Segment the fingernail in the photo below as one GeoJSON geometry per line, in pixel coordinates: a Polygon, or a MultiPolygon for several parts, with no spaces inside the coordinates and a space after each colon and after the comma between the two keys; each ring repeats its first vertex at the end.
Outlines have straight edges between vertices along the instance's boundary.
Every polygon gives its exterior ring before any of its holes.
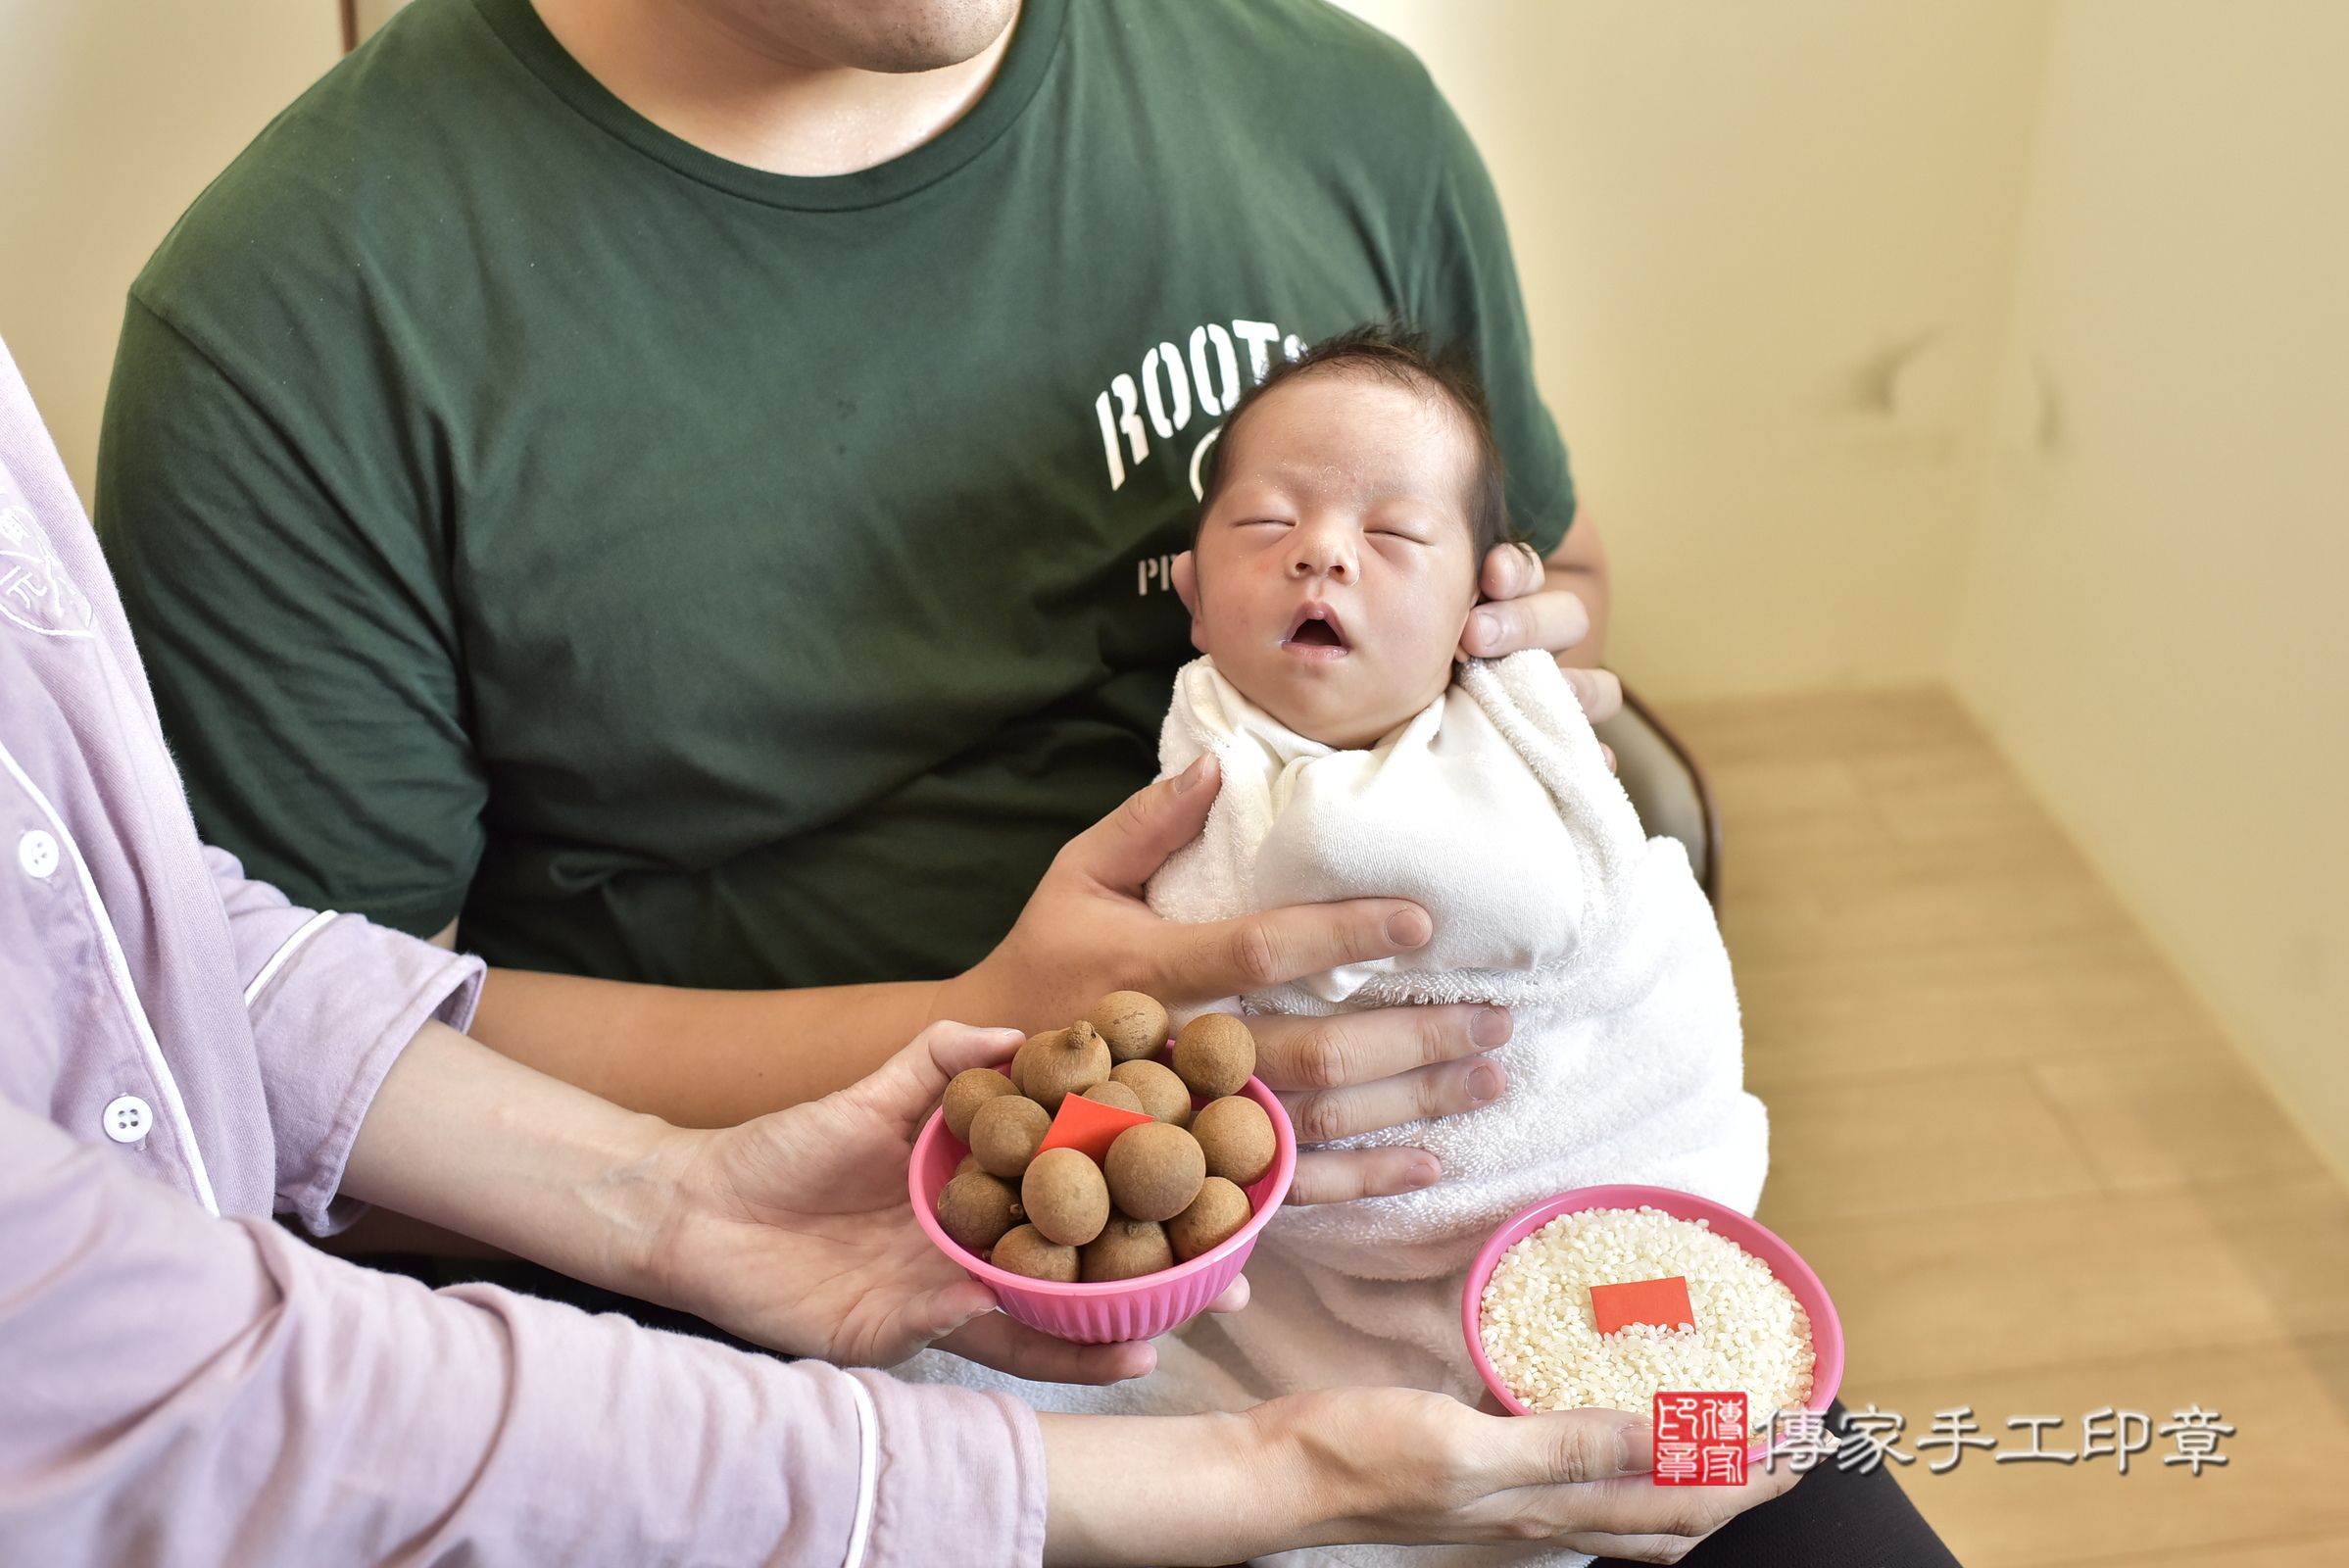
{"type": "Polygon", "coordinates": [[[1637,1474],[1649,1472],[1652,1468],[1652,1442],[1649,1436],[1649,1423],[1635,1418],[1619,1425],[1616,1436],[1618,1474],[1637,1474]]]}
{"type": "Polygon", "coordinates": [[[1498,1068],[1489,1063],[1481,1063],[1464,1076],[1464,1087],[1472,1102],[1480,1104],[1489,1102],[1499,1095],[1504,1085],[1504,1076],[1498,1068]]]}
{"type": "Polygon", "coordinates": [[[1432,1154],[1428,1154],[1416,1164],[1410,1174],[1410,1186],[1414,1189],[1424,1188],[1433,1185],[1442,1175],[1441,1161],[1432,1154]]]}
{"type": "Polygon", "coordinates": [[[1489,647],[1499,637],[1500,623],[1498,615],[1489,611],[1479,610],[1472,612],[1470,618],[1470,629],[1479,646],[1489,647]]]}
{"type": "Polygon", "coordinates": [[[1172,792],[1177,798],[1186,795],[1199,784],[1213,754],[1203,753],[1173,779],[1172,792]]]}
{"type": "Polygon", "coordinates": [[[1384,926],[1385,935],[1390,942],[1406,949],[1414,949],[1425,944],[1432,934],[1432,927],[1425,912],[1415,909],[1407,909],[1391,916],[1384,926]]]}
{"type": "Polygon", "coordinates": [[[1472,1043],[1480,1050],[1488,1051],[1508,1043],[1513,1036],[1513,1017],[1508,1011],[1495,1007],[1487,1007],[1479,1010],[1472,1018],[1469,1031],[1472,1043]]]}

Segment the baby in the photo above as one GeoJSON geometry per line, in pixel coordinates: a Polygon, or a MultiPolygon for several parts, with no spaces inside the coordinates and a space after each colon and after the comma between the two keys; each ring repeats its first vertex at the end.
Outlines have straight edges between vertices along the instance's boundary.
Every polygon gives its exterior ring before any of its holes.
{"type": "MultiPolygon", "coordinates": [[[[1458,648],[1487,550],[1510,539],[1498,456],[1474,380],[1398,335],[1364,328],[1280,366],[1240,401],[1212,454],[1194,548],[1172,570],[1202,656],[1179,672],[1159,753],[1167,775],[1213,752],[1223,779],[1205,829],[1150,882],[1150,906],[1174,921],[1208,921],[1297,903],[1374,896],[1413,899],[1433,917],[1433,939],[1406,956],[1347,966],[1217,1004],[1225,1010],[1321,1015],[1406,1004],[1488,1003],[1512,1010],[1514,1039],[1492,1055],[1508,1070],[1508,1089],[1478,1110],[1367,1135],[1340,1147],[1416,1144],[1442,1158],[1442,1179],[1414,1194],[1284,1210],[1264,1232],[1248,1270],[1254,1299],[1244,1313],[1199,1318],[1162,1345],[1156,1373],[1111,1390],[1070,1390],[953,1372],[957,1381],[997,1381],[1044,1407],[1164,1411],[1233,1406],[1307,1387],[1382,1382],[1480,1395],[1460,1333],[1463,1270],[1491,1232],[1519,1207],[1573,1187],[1631,1181],[1691,1191],[1750,1213],[1768,1165],[1765,1110],[1741,1089],[1741,1040],[1728,958],[1681,845],[1645,836],[1568,683],[1546,654],[1472,662],[1458,648]]],[[[1392,1548],[1346,1548],[1320,1561],[1400,1561],[1392,1548]]]]}

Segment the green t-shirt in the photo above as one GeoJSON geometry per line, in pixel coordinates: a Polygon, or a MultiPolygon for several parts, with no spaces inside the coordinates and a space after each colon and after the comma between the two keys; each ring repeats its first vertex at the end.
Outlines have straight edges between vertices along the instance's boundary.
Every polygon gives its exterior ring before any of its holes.
{"type": "Polygon", "coordinates": [[[1171,674],[1191,650],[1164,564],[1187,545],[1199,445],[1264,357],[1391,312],[1474,349],[1492,391],[1518,524],[1546,552],[1573,516],[1565,454],[1534,386],[1524,316],[1495,196],[1462,128],[1404,49],[1318,0],[1029,0],[997,78],[965,118],[902,159],[838,178],[773,176],[701,153],[621,106],[561,49],[523,0],[419,0],[276,120],[182,219],[134,286],[106,418],[99,521],[204,831],[297,899],[427,933],[463,913],[463,942],[499,964],[730,988],[936,977],[967,967],[1000,940],[1058,847],[1150,778],[1171,674]]]}

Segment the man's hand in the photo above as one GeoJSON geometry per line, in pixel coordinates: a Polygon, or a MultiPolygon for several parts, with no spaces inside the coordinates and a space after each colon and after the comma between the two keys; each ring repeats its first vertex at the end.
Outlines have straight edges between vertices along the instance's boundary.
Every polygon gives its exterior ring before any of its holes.
{"type": "MultiPolygon", "coordinates": [[[[1010,1020],[1031,1031],[1064,1025],[1112,989],[1137,989],[1174,1007],[1194,1006],[1346,964],[1390,956],[1422,946],[1433,933],[1426,911],[1404,900],[1367,899],[1290,906],[1223,922],[1181,924],[1163,920],[1144,902],[1144,886],[1169,856],[1200,832],[1220,782],[1212,757],[1202,757],[1180,776],[1151,785],[1062,849],[1004,942],[974,969],[939,989],[934,1013],[1010,1020]]],[[[1481,1055],[1510,1038],[1509,1016],[1495,1007],[1389,1008],[1327,1019],[1251,1018],[1258,1043],[1258,1075],[1286,1099],[1301,1142],[1322,1141],[1473,1108],[1497,1097],[1506,1081],[1501,1068],[1481,1055]]],[[[1291,1201],[1317,1202],[1408,1191],[1430,1184],[1441,1172],[1436,1157],[1419,1149],[1301,1153],[1291,1201]]]]}
{"type": "Polygon", "coordinates": [[[1110,990],[1137,989],[1173,1007],[1194,1005],[1342,965],[1391,956],[1423,946],[1433,933],[1428,915],[1415,904],[1395,899],[1367,899],[1281,908],[1219,923],[1182,924],[1163,920],[1143,900],[1144,885],[1173,852],[1199,836],[1221,783],[1216,761],[1209,754],[1173,778],[1151,784],[1061,849],[1003,942],[974,968],[941,986],[932,1003],[934,1015],[1000,1019],[1032,1031],[1066,1025],[1110,990]]]}
{"type": "Polygon", "coordinates": [[[1462,650],[1476,658],[1496,659],[1521,650],[1539,649],[1555,655],[1586,714],[1596,724],[1612,716],[1621,707],[1621,687],[1613,673],[1595,667],[1602,654],[1610,595],[1606,557],[1593,524],[1587,515],[1577,520],[1560,546],[1543,562],[1525,545],[1500,545],[1488,554],[1479,582],[1484,601],[1470,614],[1462,638],[1462,650]]]}
{"type": "Polygon", "coordinates": [[[1052,1484],[1046,1552],[1047,1563],[1215,1562],[1306,1545],[1368,1542],[1413,1544],[1539,1541],[1613,1558],[1672,1563],[1738,1512],[1784,1493],[1799,1479],[1792,1470],[1753,1477],[1744,1488],[1657,1488],[1652,1485],[1652,1432],[1638,1416],[1590,1409],[1525,1418],[1482,1415],[1442,1395],[1395,1389],[1339,1389],[1289,1396],[1235,1414],[1179,1419],[1041,1416],[1052,1484]],[[1136,1474],[1184,1477],[1184,1487],[1134,1489],[1117,1483],[1136,1474]],[[1199,1494],[1217,1499],[1211,1510],[1191,1505],[1199,1494]]]}

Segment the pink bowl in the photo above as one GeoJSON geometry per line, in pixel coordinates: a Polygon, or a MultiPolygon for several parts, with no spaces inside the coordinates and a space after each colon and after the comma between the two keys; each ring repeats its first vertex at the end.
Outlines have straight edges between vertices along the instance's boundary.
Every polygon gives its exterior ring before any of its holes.
{"type": "Polygon", "coordinates": [[[1276,1136],[1276,1159],[1267,1174],[1246,1189],[1253,1213],[1241,1230],[1216,1248],[1167,1270],[1124,1281],[1065,1284],[1033,1279],[992,1266],[961,1249],[937,1225],[936,1198],[969,1149],[945,1126],[942,1111],[934,1114],[913,1145],[908,1185],[916,1218],[932,1241],[978,1281],[992,1288],[1003,1310],[1012,1318],[1059,1338],[1082,1343],[1109,1343],[1155,1338],[1199,1314],[1239,1277],[1259,1234],[1287,1196],[1295,1172],[1297,1153],[1293,1128],[1278,1099],[1252,1076],[1242,1091],[1268,1111],[1276,1136]]]}
{"type": "MultiPolygon", "coordinates": [[[[1593,1209],[1654,1208],[1681,1220],[1707,1220],[1712,1230],[1760,1259],[1793,1293],[1810,1319],[1816,1357],[1808,1408],[1826,1412],[1838,1389],[1844,1366],[1844,1345],[1837,1314],[1822,1282],[1790,1246],[1754,1220],[1703,1198],[1668,1189],[1637,1185],[1609,1185],[1575,1190],[1523,1209],[1494,1232],[1470,1265],[1462,1298],[1462,1326],[1471,1357],[1486,1386],[1508,1412],[1522,1416],[1533,1412],[1511,1393],[1487,1356],[1481,1341],[1481,1298],[1504,1250],[1562,1214],[1593,1209]]],[[[1764,1451],[1758,1445],[1749,1455],[1758,1462],[1764,1451]]]]}

